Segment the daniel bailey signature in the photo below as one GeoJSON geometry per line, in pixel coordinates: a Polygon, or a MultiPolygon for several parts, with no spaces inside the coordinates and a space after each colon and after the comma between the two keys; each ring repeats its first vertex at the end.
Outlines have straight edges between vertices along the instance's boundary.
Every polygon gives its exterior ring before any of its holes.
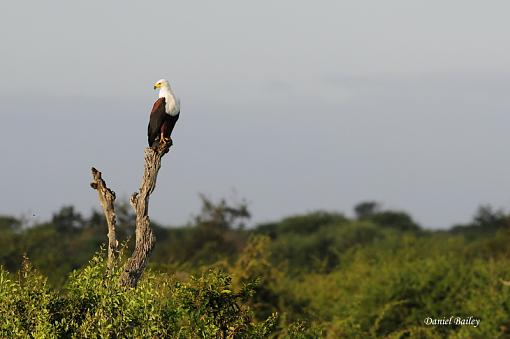
{"type": "Polygon", "coordinates": [[[428,317],[424,319],[424,323],[427,325],[460,325],[478,327],[480,324],[480,319],[472,316],[466,317],[455,316],[446,317],[436,318],[428,317]]]}

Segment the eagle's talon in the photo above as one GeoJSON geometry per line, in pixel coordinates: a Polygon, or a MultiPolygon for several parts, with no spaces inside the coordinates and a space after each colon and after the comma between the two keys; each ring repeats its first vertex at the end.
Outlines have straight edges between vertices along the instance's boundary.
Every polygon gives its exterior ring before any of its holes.
{"type": "Polygon", "coordinates": [[[168,143],[172,143],[172,139],[168,137],[163,137],[161,140],[162,143],[164,144],[168,143]]]}

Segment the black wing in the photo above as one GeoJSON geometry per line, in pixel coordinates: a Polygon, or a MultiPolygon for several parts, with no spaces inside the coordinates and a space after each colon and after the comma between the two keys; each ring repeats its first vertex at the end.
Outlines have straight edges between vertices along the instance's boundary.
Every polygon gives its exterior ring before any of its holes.
{"type": "Polygon", "coordinates": [[[161,127],[166,117],[165,107],[166,102],[164,97],[157,100],[154,104],[151,112],[148,127],[148,141],[150,148],[153,144],[159,136],[161,127]]]}
{"type": "Polygon", "coordinates": [[[167,116],[168,126],[168,131],[166,131],[166,132],[169,138],[171,134],[179,117],[180,111],[175,115],[173,115],[175,116],[169,115],[167,116]]]}

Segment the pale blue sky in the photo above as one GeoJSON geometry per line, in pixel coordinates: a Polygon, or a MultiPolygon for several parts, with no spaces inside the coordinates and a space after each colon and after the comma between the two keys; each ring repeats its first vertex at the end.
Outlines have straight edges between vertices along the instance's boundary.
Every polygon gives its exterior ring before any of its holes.
{"type": "Polygon", "coordinates": [[[168,77],[182,103],[182,114],[174,132],[175,147],[165,159],[151,203],[151,216],[163,224],[183,225],[199,208],[198,191],[215,198],[237,196],[248,200],[256,222],[319,209],[350,211],[354,204],[366,199],[379,201],[386,207],[406,210],[425,226],[442,227],[469,220],[478,205],[488,203],[500,208],[510,206],[510,158],[506,156],[510,142],[510,37],[510,3],[503,1],[362,1],[312,2],[296,1],[217,1],[205,3],[86,1],[4,2],[0,4],[0,143],[2,188],[0,214],[33,214],[42,221],[65,204],[74,204],[85,213],[98,206],[96,195],[89,187],[91,165],[99,168],[119,197],[127,197],[139,187],[148,113],[157,94],[152,90],[153,81],[168,77]]]}

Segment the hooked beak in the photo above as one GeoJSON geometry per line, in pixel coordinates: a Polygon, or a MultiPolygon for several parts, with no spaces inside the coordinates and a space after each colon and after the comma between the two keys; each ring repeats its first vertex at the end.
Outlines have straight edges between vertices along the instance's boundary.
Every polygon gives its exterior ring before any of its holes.
{"type": "Polygon", "coordinates": [[[158,83],[154,85],[153,88],[155,91],[158,87],[159,88],[162,86],[158,83]]]}

